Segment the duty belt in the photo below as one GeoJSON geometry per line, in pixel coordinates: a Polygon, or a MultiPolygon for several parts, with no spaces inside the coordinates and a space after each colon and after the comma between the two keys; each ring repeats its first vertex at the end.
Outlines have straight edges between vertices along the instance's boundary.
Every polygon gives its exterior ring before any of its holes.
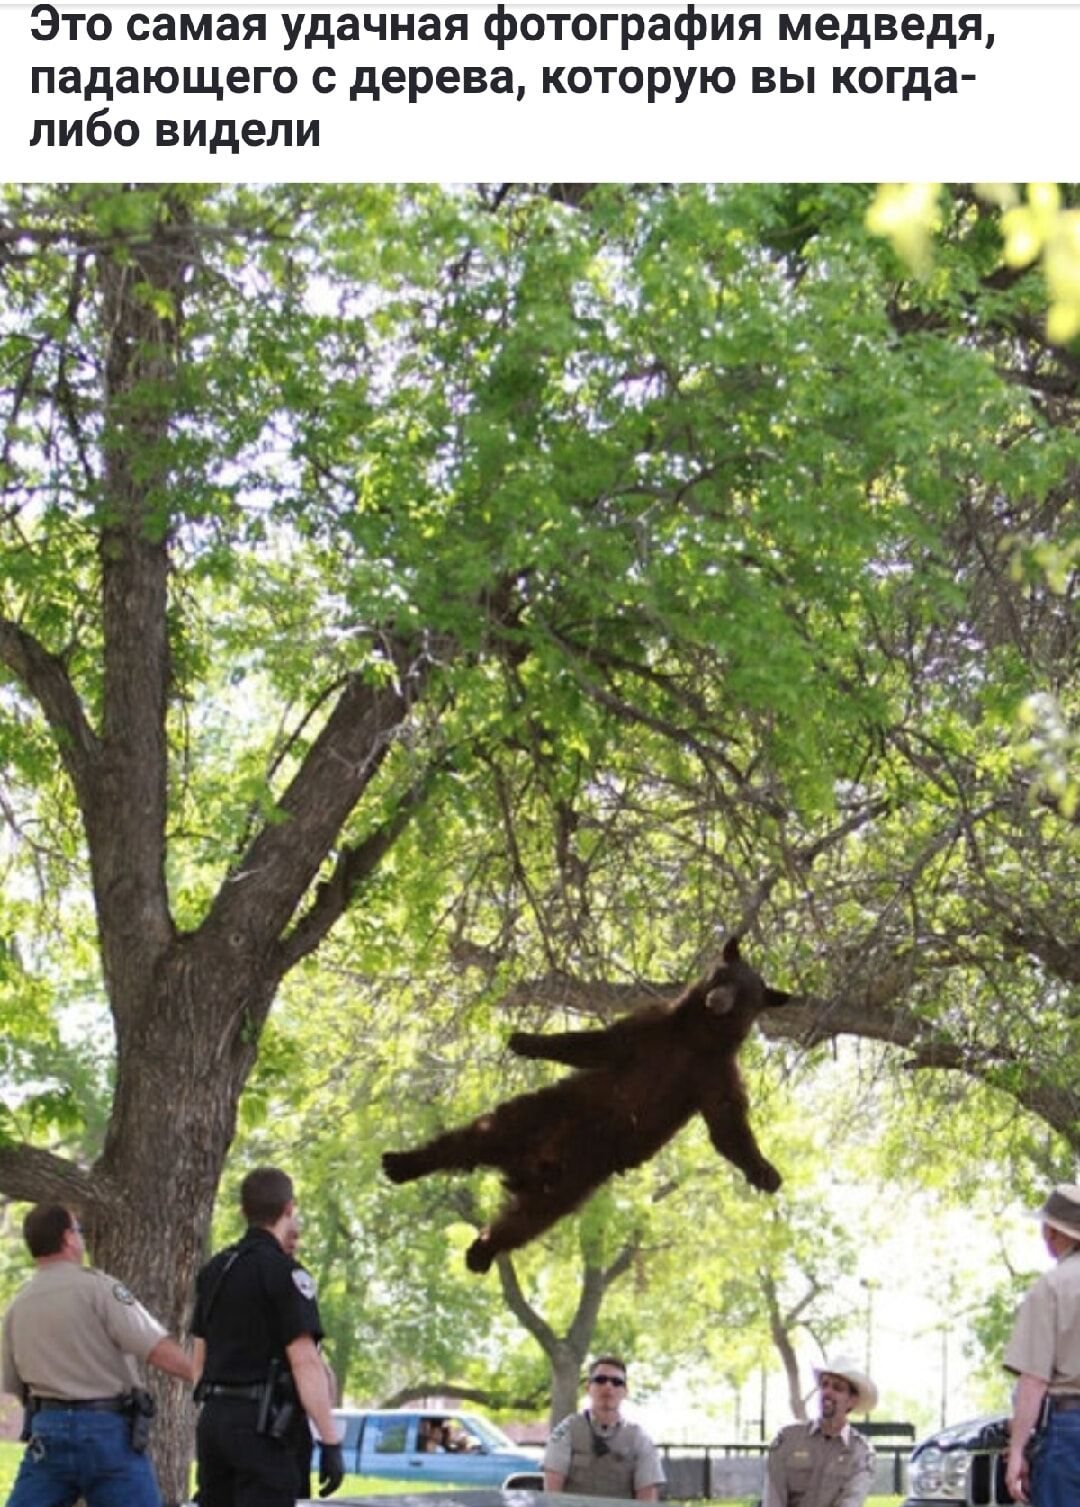
{"type": "Polygon", "coordinates": [[[121,1413],[128,1411],[128,1400],[124,1397],[94,1399],[79,1399],[75,1400],[36,1396],[32,1399],[35,1410],[83,1410],[121,1413]]]}
{"type": "Polygon", "coordinates": [[[237,1399],[258,1401],[262,1398],[265,1388],[265,1383],[237,1384],[217,1382],[205,1382],[200,1388],[200,1395],[203,1400],[216,1396],[237,1399]]]}

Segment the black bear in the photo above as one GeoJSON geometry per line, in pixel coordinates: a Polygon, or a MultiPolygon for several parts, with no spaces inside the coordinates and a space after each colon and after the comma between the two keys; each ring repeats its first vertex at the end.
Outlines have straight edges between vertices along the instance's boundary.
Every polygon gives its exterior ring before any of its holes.
{"type": "Polygon", "coordinates": [[[738,1051],[759,1011],[784,1004],[791,996],[766,986],[757,972],[741,959],[737,937],[724,946],[722,963],[672,1002],[643,1007],[605,1029],[549,1035],[515,1032],[507,1044],[518,1055],[563,1063],[581,1070],[545,1088],[513,1098],[459,1129],[440,1134],[415,1150],[385,1153],[381,1161],[388,1178],[400,1184],[442,1169],[469,1170],[480,1165],[501,1168],[509,1196],[497,1219],[470,1246],[465,1261],[473,1272],[486,1272],[498,1253],[520,1247],[578,1206],[612,1174],[643,1164],[699,1110],[704,1117],[715,1149],[742,1171],[753,1187],[774,1193],[781,1184],[780,1174],[761,1154],[748,1120],[748,1098],[737,1064],[738,1051]]]}

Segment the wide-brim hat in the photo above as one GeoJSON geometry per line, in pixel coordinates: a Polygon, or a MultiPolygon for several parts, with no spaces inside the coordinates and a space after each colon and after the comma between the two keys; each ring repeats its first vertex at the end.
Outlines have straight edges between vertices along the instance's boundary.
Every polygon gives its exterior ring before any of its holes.
{"type": "Polygon", "coordinates": [[[878,1401],[878,1389],[870,1377],[848,1356],[837,1355],[814,1367],[813,1372],[819,1384],[822,1374],[830,1374],[842,1377],[854,1389],[855,1395],[853,1410],[869,1412],[876,1408],[878,1401]]]}
{"type": "Polygon", "coordinates": [[[1033,1217],[1074,1239],[1080,1241],[1080,1186],[1073,1184],[1061,1184],[1054,1187],[1041,1208],[1033,1213],[1033,1217]]]}

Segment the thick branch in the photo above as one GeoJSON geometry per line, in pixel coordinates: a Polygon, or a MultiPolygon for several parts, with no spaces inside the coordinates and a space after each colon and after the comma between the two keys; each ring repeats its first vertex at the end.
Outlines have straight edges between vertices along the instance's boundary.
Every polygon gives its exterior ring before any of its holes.
{"type": "Polygon", "coordinates": [[[94,778],[101,752],[101,747],[62,661],[48,651],[30,634],[16,623],[0,619],[0,658],[40,707],[56,738],[59,754],[72,781],[77,799],[84,814],[95,795],[94,778]]]}
{"type": "Polygon", "coordinates": [[[206,925],[244,936],[249,951],[263,955],[278,941],[338,837],[347,818],[384,761],[408,713],[409,703],[402,688],[372,685],[355,675],[348,680],[327,722],[280,802],[277,816],[253,841],[242,863],[222,887],[206,925]]]}
{"type": "Polygon", "coordinates": [[[596,1016],[612,1016],[631,1011],[641,1006],[676,997],[684,986],[678,981],[638,981],[630,983],[616,983],[605,980],[580,980],[560,972],[553,972],[514,985],[502,997],[500,1004],[508,1010],[529,1006],[540,1005],[573,1013],[596,1016]]]}
{"type": "Polygon", "coordinates": [[[466,1387],[441,1379],[434,1379],[425,1383],[401,1389],[381,1402],[379,1406],[386,1409],[401,1408],[412,1402],[435,1398],[475,1403],[488,1408],[510,1408],[520,1412],[530,1413],[542,1405],[546,1393],[539,1390],[531,1396],[508,1398],[492,1390],[466,1387]]]}
{"type": "Polygon", "coordinates": [[[812,1283],[809,1291],[795,1308],[786,1315],[782,1313],[775,1281],[768,1272],[760,1271],[759,1278],[765,1298],[772,1340],[781,1358],[788,1385],[789,1402],[794,1418],[806,1419],[805,1405],[802,1394],[797,1356],[790,1337],[790,1331],[799,1314],[813,1299],[819,1290],[817,1283],[812,1283]]]}
{"type": "Polygon", "coordinates": [[[430,795],[436,773],[433,768],[423,779],[414,783],[399,801],[391,817],[373,831],[361,842],[342,851],[331,875],[319,885],[311,905],[278,949],[281,972],[285,972],[301,959],[314,951],[351,903],[359,887],[374,873],[382,859],[430,795]]]}
{"type": "Polygon", "coordinates": [[[530,1304],[524,1294],[511,1255],[501,1251],[496,1257],[496,1267],[504,1300],[511,1312],[521,1325],[536,1341],[545,1355],[553,1357],[559,1342],[555,1332],[530,1304]]]}
{"type": "Polygon", "coordinates": [[[29,1202],[56,1201],[82,1208],[90,1206],[95,1202],[94,1182],[90,1174],[73,1163],[50,1152],[22,1143],[0,1143],[0,1193],[11,1199],[29,1202]]]}
{"type": "Polygon", "coordinates": [[[903,1008],[882,1006],[868,1010],[866,1003],[840,998],[829,1001],[809,1001],[789,1004],[781,1011],[769,1012],[758,1020],[763,1032],[768,1038],[795,1040],[806,1048],[843,1034],[908,1049],[911,1054],[904,1064],[906,1070],[938,1069],[954,1070],[1010,1095],[1016,1102],[1064,1136],[1071,1146],[1080,1148],[1080,1093],[1040,1075],[1030,1061],[1024,1062],[1014,1053],[997,1047],[953,1042],[935,1030],[934,1024],[903,1008]]]}
{"type": "MultiPolygon", "coordinates": [[[[606,1272],[595,1265],[587,1264],[584,1269],[577,1307],[566,1333],[566,1341],[575,1354],[584,1357],[596,1327],[603,1300],[610,1283],[606,1272]]],[[[622,1269],[629,1265],[628,1260],[622,1269]]]]}

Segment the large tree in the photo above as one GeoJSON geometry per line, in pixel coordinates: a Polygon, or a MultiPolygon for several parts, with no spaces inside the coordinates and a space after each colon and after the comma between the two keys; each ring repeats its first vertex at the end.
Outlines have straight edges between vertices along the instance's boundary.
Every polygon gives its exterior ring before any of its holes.
{"type": "MultiPolygon", "coordinates": [[[[25,1035],[56,1005],[105,1000],[114,1033],[114,1085],[100,1153],[88,1164],[23,1129],[55,1100],[12,1100],[0,1149],[0,1189],[11,1198],[62,1197],[83,1211],[96,1261],[119,1272],[173,1327],[181,1326],[244,1087],[279,984],[395,877],[390,856],[410,822],[495,791],[504,758],[524,757],[567,811],[563,863],[585,859],[571,825],[579,789],[592,800],[630,731],[692,764],[715,810],[771,819],[790,809],[838,831],[863,827],[878,807],[866,776],[901,746],[893,731],[910,690],[895,634],[948,616],[958,587],[947,542],[965,505],[1001,508],[1064,494],[1075,447],[1050,411],[1069,372],[1054,352],[1030,358],[1016,334],[1023,289],[996,287],[990,231],[958,200],[945,278],[935,292],[910,292],[861,224],[867,196],[857,189],[442,189],[11,188],[0,211],[0,364],[4,402],[0,588],[5,846],[3,1005],[25,1035]]],[[[187,1442],[175,1396],[164,1468],[168,1496],[181,1495],[187,1442]]],[[[584,961],[573,938],[544,935],[544,962],[563,971],[584,961]]],[[[742,873],[746,916],[761,875],[742,873]]]]}

